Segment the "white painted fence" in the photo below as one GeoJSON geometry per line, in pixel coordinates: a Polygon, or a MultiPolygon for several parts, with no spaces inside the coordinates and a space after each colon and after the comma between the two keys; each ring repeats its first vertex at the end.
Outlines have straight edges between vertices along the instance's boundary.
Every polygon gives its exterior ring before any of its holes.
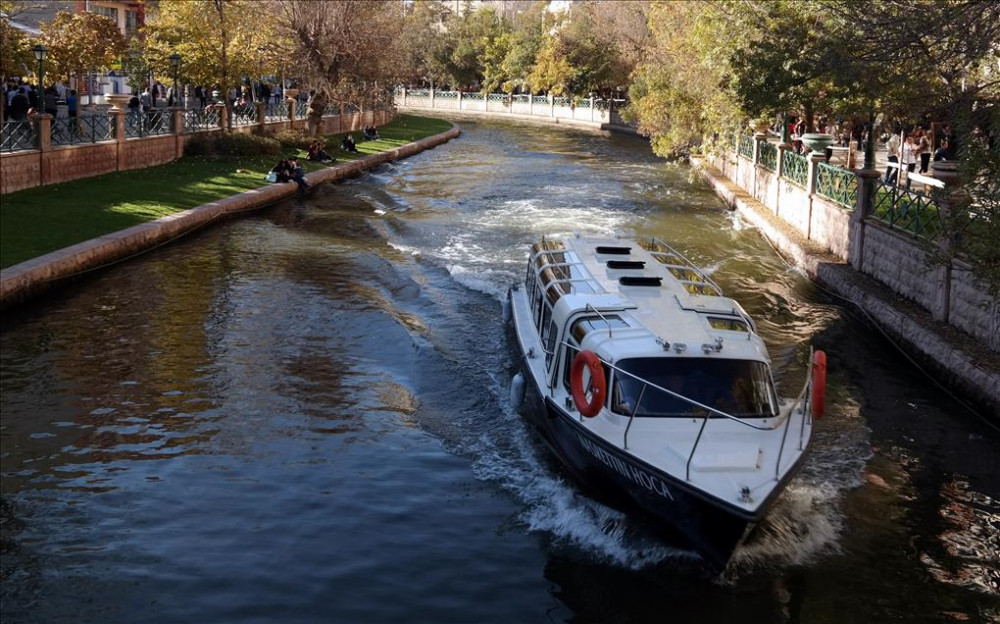
{"type": "Polygon", "coordinates": [[[557,123],[569,123],[582,125],[601,126],[608,124],[623,124],[616,111],[626,104],[623,100],[604,100],[593,98],[572,99],[563,97],[524,95],[512,95],[499,93],[464,93],[456,91],[440,91],[432,89],[400,89],[395,92],[395,104],[399,110],[422,110],[450,111],[491,116],[509,116],[513,118],[528,118],[547,119],[557,123]]]}

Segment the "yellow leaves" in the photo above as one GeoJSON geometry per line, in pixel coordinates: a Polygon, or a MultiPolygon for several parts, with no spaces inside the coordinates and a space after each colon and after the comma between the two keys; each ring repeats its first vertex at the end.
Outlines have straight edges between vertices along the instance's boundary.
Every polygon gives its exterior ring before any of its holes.
{"type": "Polygon", "coordinates": [[[126,41],[115,22],[106,17],[88,12],[73,14],[59,11],[53,21],[43,26],[41,40],[50,51],[46,60],[47,74],[66,74],[70,72],[105,68],[116,61],[121,55],[127,45],[126,41]]]}

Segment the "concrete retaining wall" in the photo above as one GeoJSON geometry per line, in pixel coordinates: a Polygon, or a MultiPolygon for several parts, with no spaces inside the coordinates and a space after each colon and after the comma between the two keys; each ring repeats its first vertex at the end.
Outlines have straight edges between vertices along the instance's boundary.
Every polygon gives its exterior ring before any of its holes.
{"type": "MultiPolygon", "coordinates": [[[[258,209],[295,195],[297,191],[296,184],[289,183],[269,185],[87,241],[35,258],[0,271],[0,309],[5,309],[45,290],[61,280],[152,248],[206,225],[224,216],[258,209]]],[[[345,179],[382,163],[407,157],[448,141],[460,135],[460,129],[456,126],[449,131],[381,153],[368,156],[308,174],[306,178],[311,185],[345,179]]]]}

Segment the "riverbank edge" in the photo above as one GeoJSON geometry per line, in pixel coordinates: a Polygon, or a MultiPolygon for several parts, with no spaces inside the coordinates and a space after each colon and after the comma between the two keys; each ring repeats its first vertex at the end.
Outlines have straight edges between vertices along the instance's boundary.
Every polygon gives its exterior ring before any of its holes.
{"type": "MultiPolygon", "coordinates": [[[[63,281],[146,252],[191,233],[222,217],[258,210],[297,194],[296,184],[287,183],[264,186],[66,247],[0,270],[0,310],[5,311],[42,293],[63,281]]],[[[461,134],[461,127],[451,121],[452,126],[450,130],[392,149],[307,174],[305,179],[312,185],[335,182],[349,178],[384,163],[406,158],[447,142],[461,134]]]]}
{"type": "Polygon", "coordinates": [[[629,127],[614,124],[564,118],[553,118],[534,115],[528,115],[512,113],[498,113],[494,111],[484,111],[445,109],[407,106],[398,108],[399,112],[408,114],[423,115],[433,114],[435,117],[447,120],[455,119],[462,120],[480,120],[484,119],[522,122],[534,125],[589,130],[597,132],[613,132],[639,136],[635,130],[629,127]]]}
{"type": "Polygon", "coordinates": [[[810,241],[779,219],[761,203],[737,186],[714,167],[701,159],[691,158],[692,165],[710,185],[719,197],[761,231],[775,248],[805,270],[810,279],[852,304],[871,320],[919,364],[942,377],[945,384],[954,386],[981,406],[996,419],[1000,419],[1000,373],[982,368],[962,343],[974,341],[971,337],[961,335],[955,330],[946,333],[939,330],[928,313],[895,304],[897,296],[886,287],[863,275],[818,245],[810,241]]]}

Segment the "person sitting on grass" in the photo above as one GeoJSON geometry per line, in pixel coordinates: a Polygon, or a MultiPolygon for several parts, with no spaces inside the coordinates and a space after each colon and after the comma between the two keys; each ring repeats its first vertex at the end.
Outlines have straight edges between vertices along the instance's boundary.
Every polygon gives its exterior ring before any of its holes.
{"type": "Polygon", "coordinates": [[[353,139],[352,135],[348,134],[344,138],[341,143],[340,148],[345,151],[356,153],[358,153],[357,149],[356,144],[353,139]]]}
{"type": "Polygon", "coordinates": [[[372,141],[373,140],[379,140],[379,136],[377,130],[374,126],[370,125],[366,125],[363,130],[363,136],[364,140],[372,141]]]}
{"type": "Polygon", "coordinates": [[[327,163],[333,162],[334,159],[323,150],[323,145],[317,140],[313,140],[308,149],[308,160],[327,163]]]}
{"type": "Polygon", "coordinates": [[[298,164],[297,157],[293,156],[279,161],[272,171],[277,174],[277,182],[282,183],[293,181],[297,183],[299,192],[303,193],[310,188],[309,184],[304,180],[304,171],[298,164]]]}

